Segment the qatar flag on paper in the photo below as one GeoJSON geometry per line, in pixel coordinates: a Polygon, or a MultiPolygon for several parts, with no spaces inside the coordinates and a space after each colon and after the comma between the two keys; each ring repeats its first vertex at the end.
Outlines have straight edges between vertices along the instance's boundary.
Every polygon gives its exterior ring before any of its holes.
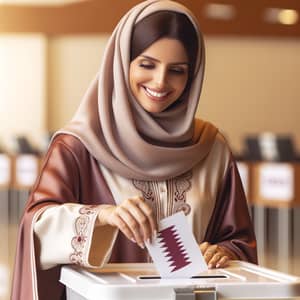
{"type": "Polygon", "coordinates": [[[188,278],[198,274],[208,269],[199,247],[188,224],[185,216],[182,211],[160,221],[159,226],[159,231],[155,240],[151,244],[145,243],[156,267],[162,278],[188,278]]]}

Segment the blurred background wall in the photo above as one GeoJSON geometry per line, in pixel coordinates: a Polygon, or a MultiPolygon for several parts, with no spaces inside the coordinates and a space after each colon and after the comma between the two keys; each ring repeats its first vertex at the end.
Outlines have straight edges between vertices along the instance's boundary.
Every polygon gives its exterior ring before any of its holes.
{"type": "MultiPolygon", "coordinates": [[[[299,83],[300,73],[300,41],[296,39],[285,39],[245,37],[212,37],[205,37],[207,58],[205,79],[197,115],[213,122],[224,132],[235,150],[240,152],[242,145],[242,139],[245,134],[267,131],[292,134],[298,147],[300,143],[300,123],[298,117],[300,110],[300,87],[299,83]]],[[[6,145],[11,146],[10,137],[16,134],[26,134],[37,144],[45,132],[57,130],[70,120],[90,82],[98,71],[108,34],[92,35],[65,35],[48,37],[38,34],[17,34],[12,35],[0,35],[0,138],[6,145]]]]}
{"type": "MultiPolygon", "coordinates": [[[[111,31],[124,12],[140,1],[134,0],[84,0],[80,1],[64,0],[0,0],[0,209],[1,235],[6,242],[0,246],[0,300],[8,299],[18,224],[31,187],[37,175],[42,155],[25,156],[16,146],[16,136],[26,136],[32,144],[43,152],[47,149],[48,134],[64,126],[72,117],[91,81],[98,71],[105,46],[111,31]],[[17,163],[19,158],[25,159],[21,165],[17,163]]],[[[287,135],[292,138],[298,154],[300,149],[300,99],[300,27],[299,23],[300,5],[299,0],[255,0],[251,1],[229,0],[214,1],[210,0],[181,0],[196,14],[204,33],[206,48],[206,73],[197,115],[215,124],[224,133],[237,156],[244,152],[245,138],[250,135],[260,135],[265,132],[287,135]]],[[[300,275],[300,239],[297,234],[300,224],[300,170],[299,157],[291,156],[287,164],[277,159],[277,164],[266,165],[277,172],[278,176],[269,180],[272,184],[287,182],[289,199],[282,199],[276,195],[278,186],[271,186],[271,198],[264,198],[259,188],[262,181],[259,173],[264,161],[239,165],[245,187],[258,240],[259,259],[261,264],[275,269],[300,275]],[[287,172],[293,182],[288,182],[281,176],[287,172]]]]}
{"type": "MultiPolygon", "coordinates": [[[[181,1],[196,13],[205,35],[207,64],[206,64],[206,75],[198,112],[199,116],[211,121],[224,131],[235,150],[240,151],[242,147],[242,138],[246,133],[257,133],[270,130],[275,133],[287,133],[293,135],[297,146],[300,144],[300,123],[297,121],[300,105],[298,100],[300,87],[298,81],[300,70],[300,31],[298,10],[300,5],[296,0],[278,1],[252,1],[241,4],[238,0],[212,1],[181,1]]],[[[10,136],[15,134],[26,134],[37,144],[43,132],[56,130],[68,122],[75,111],[89,83],[95,75],[101,62],[101,56],[110,32],[120,17],[129,8],[140,1],[116,1],[111,5],[104,1],[80,1],[67,5],[71,1],[65,1],[65,5],[56,4],[64,1],[52,1],[57,5],[49,6],[50,1],[45,0],[36,2],[38,5],[24,6],[25,0],[6,0],[8,3],[19,1],[19,5],[4,4],[0,6],[0,141],[10,146],[10,136]],[[40,6],[45,1],[46,6],[40,6]]]]}

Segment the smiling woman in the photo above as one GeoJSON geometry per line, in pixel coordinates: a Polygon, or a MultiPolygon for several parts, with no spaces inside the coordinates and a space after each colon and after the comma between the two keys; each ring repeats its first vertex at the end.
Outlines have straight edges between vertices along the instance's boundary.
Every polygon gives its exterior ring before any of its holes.
{"type": "Polygon", "coordinates": [[[21,223],[13,289],[12,300],[27,299],[60,300],[65,298],[65,291],[58,281],[60,266],[66,264],[76,264],[82,267],[100,268],[107,262],[149,262],[149,256],[145,248],[145,242],[150,242],[157,236],[159,220],[183,210],[209,268],[225,267],[230,259],[238,259],[256,262],[256,243],[241,182],[233,156],[224,138],[211,123],[195,118],[203,81],[205,60],[203,38],[194,15],[187,9],[174,1],[164,0],[147,0],[137,5],[122,18],[108,42],[100,70],[90,85],[74,117],[67,126],[56,132],[47,153],[41,173],[33,188],[21,223]]]}
{"type": "Polygon", "coordinates": [[[159,113],[178,100],[182,94],[187,84],[189,67],[189,60],[186,52],[181,42],[174,39],[162,38],[153,44],[131,62],[129,71],[130,85],[131,90],[135,98],[144,109],[151,113],[159,113]]]}

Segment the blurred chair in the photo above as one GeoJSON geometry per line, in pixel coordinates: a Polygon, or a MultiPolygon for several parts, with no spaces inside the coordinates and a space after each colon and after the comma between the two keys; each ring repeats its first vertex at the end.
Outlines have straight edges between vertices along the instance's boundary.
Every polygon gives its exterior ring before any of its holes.
{"type": "Polygon", "coordinates": [[[16,153],[21,154],[28,154],[39,155],[40,153],[40,151],[35,148],[29,141],[27,137],[23,136],[16,136],[14,139],[14,149],[16,153]]]}
{"type": "Polygon", "coordinates": [[[288,162],[295,161],[299,160],[299,156],[297,155],[292,137],[288,135],[278,135],[271,133],[263,133],[259,135],[246,136],[244,140],[245,145],[245,149],[242,156],[245,160],[254,161],[265,161],[284,162],[288,162]]]}

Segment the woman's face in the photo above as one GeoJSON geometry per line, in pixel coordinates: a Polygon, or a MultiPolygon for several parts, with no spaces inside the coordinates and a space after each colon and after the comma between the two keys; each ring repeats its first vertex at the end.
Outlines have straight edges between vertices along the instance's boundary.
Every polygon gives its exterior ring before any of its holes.
{"type": "Polygon", "coordinates": [[[189,63],[187,54],[181,42],[175,39],[163,38],[158,40],[151,45],[143,52],[131,62],[129,72],[130,87],[133,94],[140,105],[147,111],[151,113],[158,113],[163,111],[172,104],[180,97],[186,86],[188,78],[189,63]]]}

